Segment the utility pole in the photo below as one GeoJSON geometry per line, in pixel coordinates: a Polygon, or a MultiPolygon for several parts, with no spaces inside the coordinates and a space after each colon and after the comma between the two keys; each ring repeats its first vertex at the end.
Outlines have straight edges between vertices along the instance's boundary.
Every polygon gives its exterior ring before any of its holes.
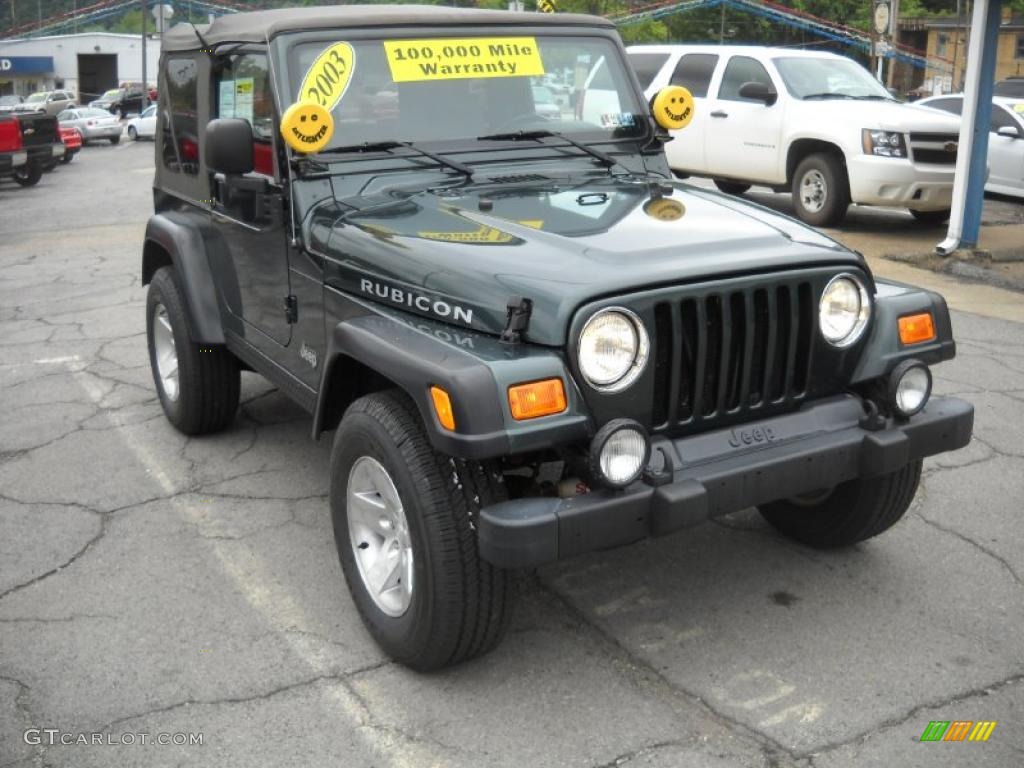
{"type": "Polygon", "coordinates": [[[141,42],[142,66],[141,70],[142,74],[142,89],[140,113],[145,110],[148,105],[147,57],[146,46],[146,15],[147,13],[146,0],[140,0],[141,10],[141,33],[142,37],[141,42]]]}

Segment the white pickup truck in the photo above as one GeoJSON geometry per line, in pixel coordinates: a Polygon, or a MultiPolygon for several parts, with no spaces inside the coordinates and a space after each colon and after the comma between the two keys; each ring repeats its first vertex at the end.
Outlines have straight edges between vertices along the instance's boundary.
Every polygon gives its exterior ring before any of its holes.
{"type": "Polygon", "coordinates": [[[896,101],[860,64],[836,54],[752,46],[644,45],[626,49],[648,98],[670,83],[689,88],[697,105],[692,123],[665,147],[671,168],[680,175],[710,176],[722,191],[740,195],[755,184],[792,192],[795,211],[801,220],[817,226],[833,226],[842,220],[850,203],[907,208],[919,221],[940,223],[949,217],[959,132],[958,119],[896,101]]]}

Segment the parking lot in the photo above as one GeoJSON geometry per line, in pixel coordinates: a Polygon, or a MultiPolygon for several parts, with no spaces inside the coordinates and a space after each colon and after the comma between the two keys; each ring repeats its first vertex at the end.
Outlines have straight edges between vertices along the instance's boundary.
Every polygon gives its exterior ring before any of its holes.
{"type": "MultiPolygon", "coordinates": [[[[364,630],[341,577],[326,502],[330,440],[311,441],[309,417],[255,374],[243,374],[242,411],[233,429],[213,437],[186,439],[168,424],[154,395],[144,332],[145,289],[139,285],[140,245],[151,206],[152,142],[91,146],[32,188],[0,187],[0,766],[100,766],[606,766],[1015,766],[1024,761],[1024,442],[1024,325],[985,316],[985,306],[953,315],[959,356],[936,369],[936,390],[968,398],[976,407],[975,440],[967,449],[926,461],[921,492],[904,520],[884,536],[848,550],[823,554],[783,540],[751,509],[689,531],[524,574],[510,633],[495,653],[431,676],[413,673],[386,660],[364,630]],[[29,728],[104,735],[117,742],[139,734],[202,734],[202,744],[157,746],[125,743],[47,746],[22,736],[29,728]],[[987,743],[920,743],[930,720],[993,720],[999,722],[987,743]]],[[[853,225],[897,215],[854,212],[853,225]]],[[[986,216],[1018,215],[1011,205],[986,216]]]]}

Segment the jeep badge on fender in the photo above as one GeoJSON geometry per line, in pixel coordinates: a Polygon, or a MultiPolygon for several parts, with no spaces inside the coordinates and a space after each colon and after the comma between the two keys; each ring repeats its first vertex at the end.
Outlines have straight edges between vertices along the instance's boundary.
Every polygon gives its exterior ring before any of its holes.
{"type": "Polygon", "coordinates": [[[700,520],[755,506],[778,530],[814,548],[844,546],[880,534],[901,519],[914,497],[924,457],[967,445],[974,412],[966,401],[931,394],[931,367],[955,355],[947,306],[939,294],[875,279],[863,258],[795,220],[673,180],[664,152],[668,131],[693,116],[693,99],[681,88],[648,102],[639,90],[613,23],[596,17],[425,6],[342,5],[231,14],[201,26],[179,25],[165,33],[161,53],[154,212],[142,248],[141,278],[148,289],[146,328],[154,383],[166,416],[182,432],[196,436],[230,428],[239,404],[240,370],[260,372],[309,413],[313,438],[332,432],[328,504],[341,571],[366,626],[387,655],[417,670],[437,669],[483,654],[498,644],[509,621],[515,572],[676,530],[700,520]],[[564,81],[564,89],[536,88],[540,78],[564,81]]]}

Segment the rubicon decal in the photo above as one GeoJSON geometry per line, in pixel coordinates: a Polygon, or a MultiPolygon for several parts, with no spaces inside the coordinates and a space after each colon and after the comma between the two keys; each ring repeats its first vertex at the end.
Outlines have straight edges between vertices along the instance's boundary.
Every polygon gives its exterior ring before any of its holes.
{"type": "Polygon", "coordinates": [[[366,278],[360,278],[360,289],[363,293],[384,299],[394,304],[418,310],[422,312],[431,314],[437,317],[452,320],[470,325],[473,317],[473,310],[454,303],[366,278]]]}
{"type": "Polygon", "coordinates": [[[939,741],[954,742],[983,742],[988,741],[998,721],[930,721],[920,738],[920,742],[935,742],[939,741]]]}

